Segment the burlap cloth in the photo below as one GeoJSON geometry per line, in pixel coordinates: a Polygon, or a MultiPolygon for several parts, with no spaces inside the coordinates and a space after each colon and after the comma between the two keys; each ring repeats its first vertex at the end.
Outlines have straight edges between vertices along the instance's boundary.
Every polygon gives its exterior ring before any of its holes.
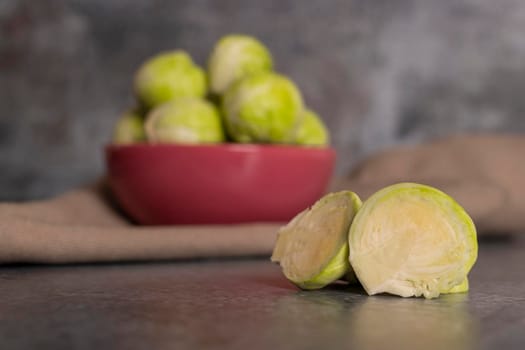
{"type": "MultiPolygon", "coordinates": [[[[266,255],[271,253],[279,224],[254,224],[211,226],[142,227],[130,224],[114,205],[103,182],[94,186],[78,189],[52,199],[23,203],[0,203],[0,263],[64,263],[155,260],[266,255]]],[[[480,235],[525,232],[525,136],[475,135],[450,138],[417,146],[395,148],[381,153],[364,161],[348,176],[334,181],[330,190],[349,189],[355,191],[364,199],[375,191],[386,185],[403,181],[413,181],[435,186],[454,196],[472,216],[480,235]]]]}

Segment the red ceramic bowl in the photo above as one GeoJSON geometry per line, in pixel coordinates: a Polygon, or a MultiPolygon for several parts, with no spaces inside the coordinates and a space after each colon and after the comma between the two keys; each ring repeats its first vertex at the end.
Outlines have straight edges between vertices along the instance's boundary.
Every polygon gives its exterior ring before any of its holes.
{"type": "Polygon", "coordinates": [[[137,144],[133,145],[111,145],[106,148],[106,159],[110,187],[122,208],[140,224],[153,225],[231,223],[277,221],[288,221],[323,195],[331,177],[335,160],[334,149],[270,145],[233,144],[207,145],[137,144]]]}

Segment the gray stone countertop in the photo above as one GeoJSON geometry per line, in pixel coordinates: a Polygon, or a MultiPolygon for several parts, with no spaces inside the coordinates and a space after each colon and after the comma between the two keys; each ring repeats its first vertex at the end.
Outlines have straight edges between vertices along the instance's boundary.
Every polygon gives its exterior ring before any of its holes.
{"type": "Polygon", "coordinates": [[[59,266],[20,266],[0,267],[0,343],[2,349],[308,349],[336,349],[341,348],[364,349],[525,349],[525,239],[515,238],[481,242],[478,262],[470,275],[471,289],[467,294],[446,295],[434,300],[408,299],[384,295],[369,297],[358,287],[338,285],[319,291],[300,291],[284,279],[279,268],[265,259],[219,260],[138,264],[59,266]]]}

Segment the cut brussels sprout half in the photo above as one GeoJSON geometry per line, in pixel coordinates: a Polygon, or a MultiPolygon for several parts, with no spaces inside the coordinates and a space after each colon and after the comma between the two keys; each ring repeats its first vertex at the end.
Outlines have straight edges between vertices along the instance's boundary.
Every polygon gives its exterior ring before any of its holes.
{"type": "Polygon", "coordinates": [[[248,75],[260,72],[272,70],[273,63],[271,55],[269,51],[263,44],[253,37],[245,35],[234,34],[223,37],[219,40],[213,50],[208,63],[208,67],[210,90],[216,94],[222,94],[234,82],[248,75]]]}
{"type": "Polygon", "coordinates": [[[166,103],[156,108],[149,113],[146,120],[145,127],[148,140],[153,143],[175,143],[188,144],[211,143],[219,143],[224,141],[224,133],[220,116],[215,106],[206,100],[197,98],[186,98],[166,103]]]}
{"type": "Polygon", "coordinates": [[[412,183],[402,183],[387,187],[377,192],[364,202],[351,227],[349,237],[349,260],[356,275],[368,294],[389,293],[404,297],[421,296],[428,298],[438,297],[440,293],[462,292],[468,290],[467,275],[477,258],[477,248],[476,229],[470,217],[456,201],[444,193],[429,186],[412,183]]]}
{"type": "Polygon", "coordinates": [[[271,260],[281,265],[284,274],[291,282],[304,289],[316,289],[321,288],[347,274],[351,269],[348,259],[348,231],[353,218],[361,205],[361,201],[355,193],[348,191],[344,191],[326,195],[318,201],[310,208],[300,213],[285,226],[280,229],[271,260]]]}
{"type": "Polygon", "coordinates": [[[443,292],[443,294],[462,293],[467,292],[469,289],[469,283],[468,278],[465,278],[461,283],[451,288],[450,290],[443,292]]]}

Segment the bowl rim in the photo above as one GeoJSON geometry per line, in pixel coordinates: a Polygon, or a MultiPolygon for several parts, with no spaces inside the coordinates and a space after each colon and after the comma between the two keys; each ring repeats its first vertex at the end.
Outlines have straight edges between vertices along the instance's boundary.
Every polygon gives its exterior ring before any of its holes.
{"type": "Polygon", "coordinates": [[[272,151],[289,151],[315,153],[335,153],[335,149],[331,145],[325,146],[316,146],[281,144],[267,144],[245,143],[236,143],[200,144],[187,144],[165,143],[144,143],[122,144],[113,144],[109,143],[104,146],[105,150],[111,152],[129,150],[151,150],[160,149],[167,150],[171,149],[176,150],[184,149],[193,150],[222,150],[236,152],[259,152],[267,150],[272,151]]]}

